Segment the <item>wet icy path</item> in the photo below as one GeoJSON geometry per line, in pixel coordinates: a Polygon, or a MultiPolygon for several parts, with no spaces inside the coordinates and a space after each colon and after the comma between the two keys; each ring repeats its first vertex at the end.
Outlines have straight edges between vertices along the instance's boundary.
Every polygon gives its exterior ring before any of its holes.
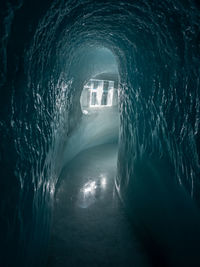
{"type": "Polygon", "coordinates": [[[116,174],[117,152],[117,147],[113,145],[104,145],[84,151],[75,158],[63,172],[61,180],[56,196],[51,240],[49,252],[48,267],[57,267],[66,266],[71,267],[86,266],[90,267],[103,266],[118,266],[122,267],[136,266],[147,266],[142,252],[133,235],[130,223],[127,219],[114,187],[114,178],[116,174]]]}

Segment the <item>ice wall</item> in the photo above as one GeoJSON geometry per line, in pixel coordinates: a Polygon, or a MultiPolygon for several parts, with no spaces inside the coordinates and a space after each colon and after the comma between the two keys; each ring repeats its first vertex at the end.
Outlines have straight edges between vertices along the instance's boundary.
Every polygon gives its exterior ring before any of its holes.
{"type": "Polygon", "coordinates": [[[1,73],[0,122],[1,144],[0,164],[1,168],[1,204],[0,208],[1,220],[1,262],[4,261],[3,266],[44,266],[46,244],[48,240],[51,212],[51,206],[56,182],[62,168],[62,157],[67,138],[76,127],[81,118],[80,99],[81,89],[86,81],[93,76],[110,68],[105,61],[101,66],[96,63],[101,56],[98,52],[101,47],[109,48],[115,56],[118,64],[121,84],[120,105],[120,144],[118,166],[118,176],[116,182],[120,195],[139,229],[144,235],[148,249],[154,244],[156,255],[163,255],[162,266],[186,266],[198,266],[197,243],[199,243],[199,211],[196,206],[200,203],[199,197],[200,113],[199,95],[200,27],[199,2],[194,0],[104,1],[84,0],[80,1],[68,0],[19,1],[3,0],[1,4],[1,24],[0,39],[1,73]]]}
{"type": "Polygon", "coordinates": [[[83,114],[80,122],[71,134],[67,140],[67,141],[63,157],[63,166],[67,163],[82,151],[92,147],[97,146],[103,144],[118,143],[119,127],[119,112],[117,107],[107,107],[105,108],[100,108],[92,111],[90,110],[88,114],[83,114]]]}

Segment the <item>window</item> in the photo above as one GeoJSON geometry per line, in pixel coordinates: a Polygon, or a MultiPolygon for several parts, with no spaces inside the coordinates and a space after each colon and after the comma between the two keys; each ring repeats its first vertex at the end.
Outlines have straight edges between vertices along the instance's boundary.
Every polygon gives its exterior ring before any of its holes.
{"type": "Polygon", "coordinates": [[[114,83],[113,81],[97,80],[91,79],[87,85],[85,85],[89,88],[90,92],[90,107],[99,107],[112,106],[113,97],[114,83]]]}

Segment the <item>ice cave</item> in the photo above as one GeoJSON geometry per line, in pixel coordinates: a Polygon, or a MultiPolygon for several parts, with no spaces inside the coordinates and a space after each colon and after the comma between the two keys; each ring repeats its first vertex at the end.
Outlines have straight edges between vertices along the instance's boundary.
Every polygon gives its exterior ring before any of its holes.
{"type": "Polygon", "coordinates": [[[200,4],[198,0],[45,0],[2,0],[0,6],[0,182],[0,266],[5,267],[141,267],[200,267],[200,261],[200,4]]]}

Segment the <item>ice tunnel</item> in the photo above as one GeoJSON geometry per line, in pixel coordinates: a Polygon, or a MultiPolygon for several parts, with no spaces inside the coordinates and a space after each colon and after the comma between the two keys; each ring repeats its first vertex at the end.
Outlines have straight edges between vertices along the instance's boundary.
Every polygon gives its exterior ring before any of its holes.
{"type": "MultiPolygon", "coordinates": [[[[137,238],[141,244],[149,259],[149,266],[200,266],[200,216],[200,77],[200,6],[198,0],[137,0],[107,0],[56,0],[50,1],[2,0],[0,4],[0,107],[0,156],[1,176],[0,235],[1,239],[0,266],[46,266],[51,228],[55,191],[62,171],[66,163],[90,147],[110,142],[118,142],[117,172],[115,178],[115,188],[137,238]],[[94,121],[83,124],[84,116],[80,101],[84,86],[92,79],[100,79],[99,75],[111,73],[117,75],[118,83],[118,96],[117,115],[103,116],[110,130],[106,134],[100,123],[94,121]]],[[[105,265],[82,265],[85,266],[132,266],[128,261],[115,264],[105,265]]],[[[106,105],[108,97],[104,95],[104,99],[99,102],[93,97],[93,105],[106,105]]]]}

